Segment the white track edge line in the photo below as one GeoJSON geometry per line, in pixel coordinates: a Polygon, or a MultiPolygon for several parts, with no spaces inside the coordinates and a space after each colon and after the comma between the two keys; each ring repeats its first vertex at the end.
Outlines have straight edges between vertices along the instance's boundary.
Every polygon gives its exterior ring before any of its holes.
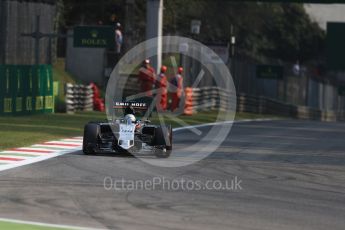
{"type": "Polygon", "coordinates": [[[187,129],[194,128],[198,128],[210,126],[215,125],[227,124],[240,123],[252,122],[259,121],[269,121],[276,120],[278,119],[264,118],[262,119],[247,119],[232,121],[226,121],[218,122],[208,123],[196,125],[187,126],[174,128],[173,129],[174,132],[187,129]]]}

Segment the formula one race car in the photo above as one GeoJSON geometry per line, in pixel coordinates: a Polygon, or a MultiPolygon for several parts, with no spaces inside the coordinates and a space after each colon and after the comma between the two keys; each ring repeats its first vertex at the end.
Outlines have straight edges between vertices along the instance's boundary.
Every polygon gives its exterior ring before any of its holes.
{"type": "Polygon", "coordinates": [[[116,119],[115,118],[108,122],[90,122],[84,126],[83,151],[86,154],[101,153],[107,152],[112,153],[128,152],[134,155],[139,154],[144,154],[148,152],[154,153],[156,157],[163,158],[169,157],[172,150],[172,130],[171,126],[153,125],[146,118],[142,120],[136,118],[135,109],[144,110],[148,108],[147,103],[127,102],[116,102],[114,108],[115,109],[124,109],[124,117],[116,119]]]}

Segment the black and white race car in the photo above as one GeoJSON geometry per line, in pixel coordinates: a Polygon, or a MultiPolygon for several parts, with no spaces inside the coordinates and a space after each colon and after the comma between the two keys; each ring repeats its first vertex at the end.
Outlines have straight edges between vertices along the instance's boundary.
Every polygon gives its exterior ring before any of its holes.
{"type": "Polygon", "coordinates": [[[172,150],[172,129],[170,125],[154,125],[148,120],[146,118],[142,120],[136,118],[135,109],[145,109],[148,107],[146,103],[126,102],[119,103],[115,103],[114,109],[124,109],[124,117],[107,122],[90,122],[84,126],[83,151],[85,154],[104,153],[114,153],[125,152],[133,154],[133,155],[149,153],[154,153],[156,157],[163,158],[169,157],[172,150]]]}

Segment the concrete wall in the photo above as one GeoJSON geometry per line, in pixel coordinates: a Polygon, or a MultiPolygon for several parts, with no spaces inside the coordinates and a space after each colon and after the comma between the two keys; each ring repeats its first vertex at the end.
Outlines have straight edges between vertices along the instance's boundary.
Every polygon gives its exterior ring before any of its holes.
{"type": "MultiPolygon", "coordinates": [[[[106,50],[103,48],[75,48],[73,45],[73,37],[69,36],[67,40],[66,66],[67,71],[75,76],[84,83],[96,82],[97,84],[102,85],[104,84],[104,69],[106,62],[106,50]]],[[[72,35],[72,30],[68,31],[68,35],[72,35]]]]}

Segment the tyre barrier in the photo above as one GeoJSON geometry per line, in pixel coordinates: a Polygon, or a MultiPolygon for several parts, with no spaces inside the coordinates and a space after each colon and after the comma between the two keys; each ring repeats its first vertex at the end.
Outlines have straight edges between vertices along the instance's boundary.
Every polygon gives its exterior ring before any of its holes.
{"type": "Polygon", "coordinates": [[[75,84],[76,85],[68,83],[66,85],[66,93],[65,97],[66,105],[66,112],[69,113],[73,113],[77,111],[93,111],[93,91],[91,85],[75,84]]]}
{"type": "Polygon", "coordinates": [[[193,89],[189,87],[185,88],[185,97],[184,114],[187,115],[193,115],[193,89]]]}

